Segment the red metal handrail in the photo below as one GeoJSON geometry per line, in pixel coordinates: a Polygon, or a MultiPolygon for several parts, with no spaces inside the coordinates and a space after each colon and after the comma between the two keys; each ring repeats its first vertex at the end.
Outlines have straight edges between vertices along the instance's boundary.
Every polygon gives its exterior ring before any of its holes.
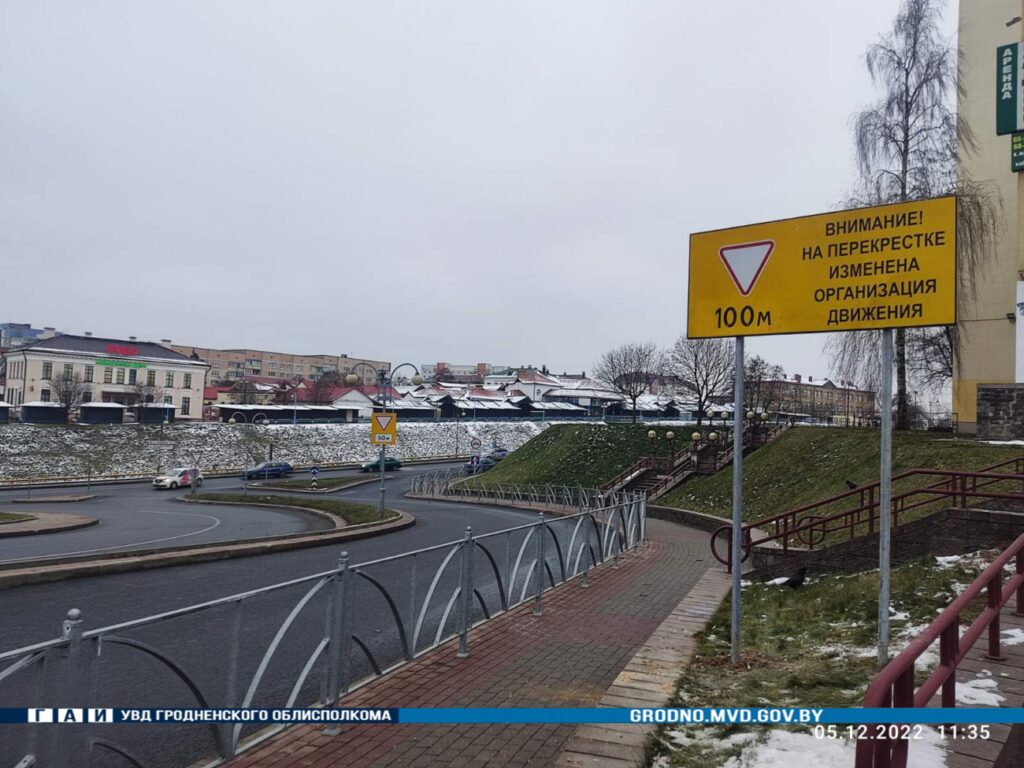
{"type": "MultiPolygon", "coordinates": [[[[988,658],[1001,659],[1000,636],[1000,611],[1015,593],[1016,597],[1015,613],[1024,616],[1024,535],[1020,535],[997,559],[916,638],[877,675],[870,684],[863,703],[864,708],[926,707],[936,692],[941,689],[941,707],[955,708],[956,669],[973,645],[988,629],[988,658]],[[914,663],[937,639],[940,644],[940,664],[915,691],[914,686],[914,663]],[[987,606],[961,637],[959,632],[961,615],[970,603],[985,590],[987,606]],[[1016,558],[1016,571],[1003,587],[1003,567],[1016,558]]],[[[855,768],[906,768],[909,742],[904,738],[892,738],[888,730],[870,727],[866,730],[870,735],[857,741],[855,768]],[[880,731],[884,734],[878,738],[873,737],[880,731]]]]}
{"type": "MultiPolygon", "coordinates": [[[[778,542],[784,555],[789,553],[791,539],[795,539],[803,548],[814,549],[824,543],[834,543],[830,535],[845,531],[851,540],[855,538],[859,529],[866,525],[869,534],[876,530],[879,513],[879,481],[871,483],[783,513],[744,524],[742,531],[743,549],[741,562],[746,560],[753,547],[771,542],[778,542]],[[815,514],[824,508],[847,500],[853,502],[853,507],[826,514],[815,514]]],[[[936,480],[893,496],[891,513],[894,526],[899,524],[900,515],[910,510],[933,503],[944,497],[955,497],[960,506],[967,506],[970,499],[1003,499],[1024,501],[1024,493],[1000,493],[983,490],[1002,481],[1019,481],[1024,491],[1024,457],[1016,457],[973,472],[933,469],[910,469],[895,475],[893,481],[905,480],[917,475],[936,480]],[[1012,465],[1013,473],[996,472],[1012,465]]],[[[712,554],[721,562],[731,567],[731,525],[723,525],[711,535],[712,554]]]]}

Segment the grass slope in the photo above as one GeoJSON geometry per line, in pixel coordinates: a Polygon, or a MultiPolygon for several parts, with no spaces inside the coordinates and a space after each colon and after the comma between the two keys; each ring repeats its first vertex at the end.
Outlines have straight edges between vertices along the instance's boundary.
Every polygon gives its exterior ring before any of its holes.
{"type": "MultiPolygon", "coordinates": [[[[879,434],[876,430],[799,427],[787,431],[774,443],[751,454],[744,460],[744,519],[752,520],[786,511],[845,491],[847,478],[859,484],[875,481],[879,474],[879,434]]],[[[901,433],[893,435],[893,458],[894,474],[909,468],[977,469],[1024,454],[1022,447],[988,445],[950,435],[921,432],[901,433]]],[[[662,505],[694,510],[724,517],[730,517],[732,470],[728,468],[712,476],[692,479],[658,501],[662,505]]]]}
{"type": "Polygon", "coordinates": [[[348,525],[355,525],[392,519],[398,515],[395,511],[386,509],[379,515],[376,508],[370,505],[349,502],[338,500],[318,498],[299,498],[279,495],[250,493],[246,494],[232,493],[199,493],[197,494],[186,494],[183,498],[189,501],[222,502],[249,504],[269,504],[314,509],[338,516],[345,520],[348,525]]]}
{"type": "MultiPolygon", "coordinates": [[[[770,584],[745,585],[742,595],[742,658],[738,664],[730,662],[730,600],[727,596],[699,638],[692,662],[679,678],[670,706],[791,707],[848,707],[861,705],[869,681],[876,671],[878,576],[877,571],[851,575],[831,575],[809,580],[799,591],[770,584]]],[[[892,569],[891,656],[899,652],[986,567],[995,552],[987,552],[941,565],[932,557],[892,569]]],[[[768,731],[756,726],[696,727],[660,731],[653,751],[662,757],[661,765],[715,767],[738,755],[750,742],[734,736],[743,731],[758,731],[762,738],[768,731]]],[[[937,661],[937,642],[917,666],[918,682],[937,661]]],[[[984,604],[980,597],[966,610],[966,622],[977,616],[984,604]]]]}
{"type": "MultiPolygon", "coordinates": [[[[486,485],[497,483],[532,484],[548,484],[591,487],[596,487],[611,479],[636,461],[640,456],[650,454],[650,443],[646,436],[649,427],[641,424],[591,425],[562,424],[552,426],[511,454],[497,466],[480,477],[467,481],[467,485],[479,483],[486,485]]],[[[658,428],[659,436],[666,430],[658,428]]]]}

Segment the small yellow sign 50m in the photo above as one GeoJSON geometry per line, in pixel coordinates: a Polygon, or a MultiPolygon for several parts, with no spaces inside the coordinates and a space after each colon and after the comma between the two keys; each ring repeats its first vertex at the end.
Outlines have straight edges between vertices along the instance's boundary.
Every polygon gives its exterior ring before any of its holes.
{"type": "Polygon", "coordinates": [[[692,338],[723,337],[945,325],[956,323],[956,197],[947,197],[835,212],[693,234],[690,238],[687,335],[692,338]]]}

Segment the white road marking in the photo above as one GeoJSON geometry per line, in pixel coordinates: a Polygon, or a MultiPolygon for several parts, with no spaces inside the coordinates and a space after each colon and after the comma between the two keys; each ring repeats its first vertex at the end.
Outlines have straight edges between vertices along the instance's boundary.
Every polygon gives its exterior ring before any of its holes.
{"type": "Polygon", "coordinates": [[[143,510],[144,513],[151,514],[180,515],[204,518],[213,521],[212,525],[202,529],[174,536],[138,542],[132,542],[121,545],[68,552],[57,553],[23,558],[0,560],[3,563],[13,563],[38,560],[83,554],[88,554],[164,542],[197,535],[212,530],[220,525],[222,521],[216,517],[200,513],[188,512],[150,511],[143,510]]]}

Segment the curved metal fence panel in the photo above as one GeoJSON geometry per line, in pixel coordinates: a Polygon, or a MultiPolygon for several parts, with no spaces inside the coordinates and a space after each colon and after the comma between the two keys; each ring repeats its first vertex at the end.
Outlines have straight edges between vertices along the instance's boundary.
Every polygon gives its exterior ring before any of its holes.
{"type": "MultiPolygon", "coordinates": [[[[637,546],[644,538],[646,507],[642,497],[562,487],[503,486],[472,497],[579,508],[556,517],[539,513],[536,522],[475,537],[469,527],[461,540],[367,562],[353,563],[344,552],[334,570],[103,628],[87,630],[88,612],[69,611],[57,639],[0,654],[0,707],[278,707],[334,704],[351,690],[457,637],[459,655],[469,654],[469,629],[527,602],[540,614],[545,591],[576,578],[585,583],[590,570],[637,546]]],[[[0,751],[0,766],[23,766],[177,768],[210,757],[210,766],[223,762],[283,728],[278,726],[257,733],[255,724],[181,724],[83,725],[79,728],[55,728],[37,725],[8,726],[0,751]]],[[[455,480],[440,473],[417,480],[421,494],[451,495],[455,480]]]]}

